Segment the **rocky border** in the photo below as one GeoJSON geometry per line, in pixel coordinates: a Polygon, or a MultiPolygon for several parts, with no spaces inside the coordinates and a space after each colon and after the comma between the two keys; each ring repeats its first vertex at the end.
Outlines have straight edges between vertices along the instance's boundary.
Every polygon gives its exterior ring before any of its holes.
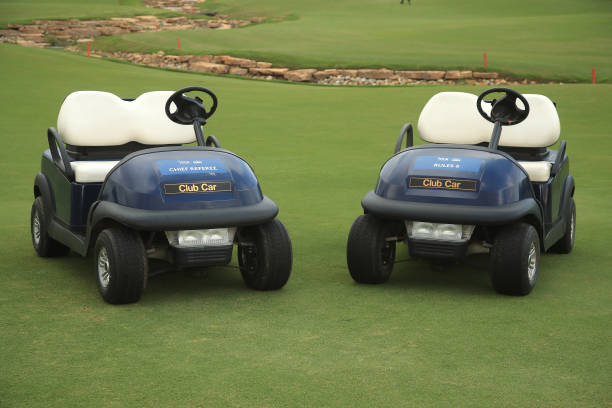
{"type": "MultiPolygon", "coordinates": [[[[524,79],[520,80],[501,77],[498,72],[483,72],[468,70],[392,70],[384,68],[376,69],[298,69],[294,70],[282,67],[273,67],[273,63],[224,55],[219,56],[211,55],[171,55],[160,51],[153,54],[146,54],[127,52],[102,53],[97,56],[124,60],[135,64],[161,68],[165,68],[219,74],[226,74],[266,80],[277,80],[335,85],[367,85],[371,86],[392,85],[439,84],[494,85],[523,84],[535,84],[537,81],[524,79]]],[[[82,52],[78,47],[72,47],[71,51],[82,52]]]]}
{"type": "MultiPolygon", "coordinates": [[[[294,69],[283,67],[273,67],[272,63],[224,55],[167,55],[162,51],[151,54],[124,52],[104,53],[93,51],[89,54],[94,57],[108,57],[125,60],[137,64],[165,68],[241,76],[258,79],[316,83],[331,85],[364,85],[368,86],[426,84],[458,84],[479,85],[536,84],[535,80],[503,78],[496,72],[483,72],[468,70],[393,70],[385,68],[373,69],[325,69],[321,70],[312,68],[294,69]]],[[[76,44],[90,42],[96,37],[146,31],[209,29],[230,29],[264,21],[264,17],[254,17],[248,20],[238,20],[228,19],[221,16],[215,19],[191,19],[184,16],[165,18],[160,18],[153,16],[139,16],[124,18],[112,18],[108,20],[38,20],[29,25],[8,25],[7,29],[0,30],[0,42],[14,43],[25,46],[42,48],[52,46],[64,46],[67,50],[80,53],[84,51],[76,44]]]]}
{"type": "Polygon", "coordinates": [[[0,30],[0,42],[15,43],[26,46],[42,48],[57,45],[68,45],[81,42],[90,42],[97,37],[118,35],[137,32],[158,31],[203,29],[228,29],[245,26],[254,23],[262,22],[264,17],[254,17],[249,20],[243,20],[229,19],[221,16],[214,19],[195,19],[182,16],[166,18],[159,18],[155,16],[138,16],[136,17],[119,17],[106,20],[35,20],[33,24],[24,25],[16,24],[8,24],[6,29],[0,30]]]}

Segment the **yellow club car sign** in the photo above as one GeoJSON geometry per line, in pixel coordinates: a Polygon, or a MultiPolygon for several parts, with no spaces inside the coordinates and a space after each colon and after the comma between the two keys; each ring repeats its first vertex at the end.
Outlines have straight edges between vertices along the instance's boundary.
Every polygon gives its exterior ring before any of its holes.
{"type": "Polygon", "coordinates": [[[226,192],[232,192],[232,186],[231,181],[196,181],[194,182],[189,182],[168,184],[164,184],[164,193],[168,195],[177,194],[209,193],[226,192]]]}

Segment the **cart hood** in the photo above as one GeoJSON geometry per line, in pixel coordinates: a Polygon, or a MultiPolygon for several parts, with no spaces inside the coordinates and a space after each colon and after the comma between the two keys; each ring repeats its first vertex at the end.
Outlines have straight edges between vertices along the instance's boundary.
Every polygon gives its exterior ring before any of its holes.
{"type": "Polygon", "coordinates": [[[125,157],[108,175],[101,192],[100,199],[128,207],[149,210],[178,210],[248,206],[261,202],[263,198],[257,178],[251,168],[243,159],[228,151],[214,148],[187,147],[147,149],[125,157]]]}
{"type": "Polygon", "coordinates": [[[496,206],[516,202],[525,198],[533,197],[533,191],[526,174],[513,158],[502,152],[472,146],[450,145],[427,145],[409,148],[393,156],[383,165],[375,191],[376,196],[393,200],[429,203],[496,206]]]}

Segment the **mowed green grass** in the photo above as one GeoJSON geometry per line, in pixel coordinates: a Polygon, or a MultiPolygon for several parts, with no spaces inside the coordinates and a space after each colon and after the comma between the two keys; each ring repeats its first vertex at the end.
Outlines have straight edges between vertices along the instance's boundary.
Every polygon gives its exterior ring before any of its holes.
{"type": "MultiPolygon", "coordinates": [[[[0,45],[0,74],[4,81],[0,106],[3,147],[0,151],[1,196],[0,227],[0,407],[284,407],[288,406],[337,407],[459,406],[534,407],[600,407],[610,405],[612,261],[610,250],[610,140],[608,118],[612,95],[611,85],[518,86],[520,92],[545,94],[557,102],[576,186],[578,217],[576,248],[570,255],[544,255],[536,290],[526,298],[495,295],[488,282],[486,257],[469,258],[468,264],[440,268],[415,260],[397,264],[388,284],[377,286],[357,285],[350,279],[345,262],[345,242],[353,219],[361,213],[360,198],[375,185],[380,166],[391,155],[397,134],[403,122],[416,123],[420,110],[431,95],[444,90],[482,92],[482,87],[338,88],[251,81],[141,68],[55,51],[0,45]],[[264,293],[246,289],[236,268],[215,268],[206,279],[175,273],[152,278],[140,303],[117,307],[103,303],[97,292],[90,259],[75,257],[38,259],[30,243],[29,222],[33,180],[46,144],[46,127],[54,125],[62,99],[72,91],[87,89],[110,91],[129,98],[151,90],[171,90],[190,85],[210,86],[220,98],[220,107],[205,130],[218,136],[223,146],[245,157],[255,169],[265,194],[275,200],[293,241],[294,263],[292,278],[281,291],[264,293]]],[[[398,258],[407,259],[405,249],[398,258]]]]}
{"type": "Polygon", "coordinates": [[[151,32],[101,38],[95,41],[94,48],[108,51],[119,50],[177,53],[176,38],[181,38],[182,54],[227,54],[269,61],[281,66],[298,67],[385,67],[393,69],[483,69],[483,51],[488,53],[488,69],[513,75],[556,80],[590,82],[592,68],[596,68],[598,81],[605,82],[612,80],[612,2],[601,0],[519,0],[513,1],[467,0],[413,0],[411,6],[402,5],[396,0],[249,0],[221,0],[203,3],[202,7],[241,17],[263,15],[275,20],[286,18],[280,23],[261,24],[233,30],[196,30],[176,32],[151,32]]]}

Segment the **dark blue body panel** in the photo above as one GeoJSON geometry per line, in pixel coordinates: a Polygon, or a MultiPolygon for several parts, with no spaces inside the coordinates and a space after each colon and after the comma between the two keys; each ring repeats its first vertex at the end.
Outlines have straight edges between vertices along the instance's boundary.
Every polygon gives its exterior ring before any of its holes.
{"type": "Polygon", "coordinates": [[[53,161],[49,149],[43,153],[41,167],[42,172],[48,178],[53,194],[52,200],[54,208],[52,210],[63,224],[69,226],[77,231],[85,231],[89,209],[92,204],[98,198],[102,183],[79,183],[69,180],[63,172],[57,167],[53,161]]]}
{"type": "Polygon", "coordinates": [[[407,149],[393,156],[383,165],[375,191],[376,195],[385,199],[427,203],[484,206],[501,206],[534,197],[534,192],[527,175],[514,159],[501,152],[484,149],[475,149],[474,146],[464,147],[456,145],[427,145],[407,149]],[[448,188],[425,188],[410,186],[410,178],[429,178],[434,180],[444,180],[453,179],[469,181],[474,187],[475,192],[448,188]]]}
{"type": "Polygon", "coordinates": [[[256,204],[262,201],[263,197],[257,180],[249,165],[233,153],[217,149],[175,149],[167,148],[160,150],[145,150],[127,157],[109,173],[100,196],[100,200],[113,202],[123,206],[148,210],[181,210],[236,207],[256,204]],[[230,182],[232,191],[171,194],[165,194],[164,185],[179,183],[193,183],[195,182],[230,182]]]}

